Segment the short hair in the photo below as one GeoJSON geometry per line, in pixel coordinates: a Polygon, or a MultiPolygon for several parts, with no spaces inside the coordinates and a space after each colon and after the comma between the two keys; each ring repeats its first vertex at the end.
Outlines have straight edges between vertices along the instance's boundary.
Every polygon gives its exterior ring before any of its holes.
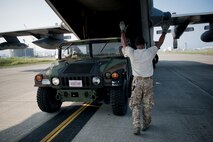
{"type": "Polygon", "coordinates": [[[135,43],[136,47],[138,45],[145,45],[145,39],[143,37],[139,36],[135,39],[135,43]]]}

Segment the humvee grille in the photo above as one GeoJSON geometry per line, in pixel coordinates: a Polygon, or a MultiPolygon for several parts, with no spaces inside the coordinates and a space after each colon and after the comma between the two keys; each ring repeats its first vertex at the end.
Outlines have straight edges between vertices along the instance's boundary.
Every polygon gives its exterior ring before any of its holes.
{"type": "Polygon", "coordinates": [[[79,63],[74,63],[76,64],[71,64],[65,69],[64,73],[90,73],[91,70],[94,65],[94,63],[83,63],[85,64],[79,63]]]}
{"type": "Polygon", "coordinates": [[[82,82],[83,88],[87,88],[92,86],[91,77],[92,76],[70,76],[72,77],[68,76],[70,77],[61,77],[61,83],[62,87],[69,87],[69,80],[82,80],[82,82]]]}

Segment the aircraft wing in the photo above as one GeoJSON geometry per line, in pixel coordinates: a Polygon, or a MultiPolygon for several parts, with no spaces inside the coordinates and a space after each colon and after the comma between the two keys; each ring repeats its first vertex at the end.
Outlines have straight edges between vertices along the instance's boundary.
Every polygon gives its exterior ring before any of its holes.
{"type": "MultiPolygon", "coordinates": [[[[173,47],[176,48],[177,48],[177,41],[183,33],[183,32],[194,31],[194,28],[192,27],[188,27],[188,25],[204,23],[209,23],[209,26],[205,26],[204,29],[205,30],[206,30],[200,37],[203,42],[213,42],[213,12],[210,12],[206,13],[201,13],[183,14],[173,14],[170,20],[171,25],[175,26],[174,27],[174,29],[168,30],[168,34],[170,32],[172,32],[173,38],[173,47]]],[[[160,30],[156,32],[158,33],[156,34],[161,34],[162,31],[160,30]]],[[[163,23],[158,23],[160,24],[158,24],[154,26],[159,26],[163,23]]]]}
{"type": "Polygon", "coordinates": [[[174,32],[174,39],[178,39],[182,34],[184,32],[188,25],[192,24],[209,23],[209,27],[208,27],[204,30],[209,30],[205,32],[201,35],[201,40],[205,42],[213,42],[213,12],[210,13],[199,13],[184,15],[176,15],[176,14],[172,16],[172,21],[171,19],[172,24],[176,26],[174,32]]]}
{"type": "Polygon", "coordinates": [[[13,31],[0,33],[0,38],[4,38],[6,41],[7,42],[0,43],[0,50],[11,49],[23,49],[28,47],[25,43],[21,43],[18,38],[18,36],[29,36],[31,35],[38,39],[34,41],[33,42],[33,43],[43,48],[48,49],[54,49],[67,38],[63,36],[66,33],[72,33],[72,32],[71,28],[68,27],[63,24],[60,24],[62,25],[51,27],[49,27],[37,29],[29,29],[17,31],[13,31]]]}
{"type": "MultiPolygon", "coordinates": [[[[208,23],[212,23],[213,21],[213,12],[206,12],[202,13],[197,13],[181,14],[172,14],[170,21],[171,25],[178,26],[176,25],[180,25],[187,22],[187,23],[192,24],[208,23]]],[[[159,26],[163,23],[162,22],[157,24],[154,26],[159,26]]]]}

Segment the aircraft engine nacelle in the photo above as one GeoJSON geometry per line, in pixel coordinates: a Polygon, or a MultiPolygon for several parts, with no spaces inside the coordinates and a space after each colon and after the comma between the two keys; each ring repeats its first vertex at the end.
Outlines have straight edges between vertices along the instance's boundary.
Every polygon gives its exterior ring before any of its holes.
{"type": "Polygon", "coordinates": [[[64,34],[52,34],[54,33],[47,35],[49,36],[44,37],[32,42],[32,43],[36,44],[36,45],[41,47],[45,49],[57,49],[61,44],[65,42],[69,39],[71,39],[71,37],[69,36],[64,36],[64,34]]]}
{"type": "Polygon", "coordinates": [[[203,42],[213,42],[213,23],[210,23],[210,29],[202,34],[201,37],[200,37],[203,42]]]}
{"type": "Polygon", "coordinates": [[[188,24],[191,22],[186,20],[185,22],[177,26],[176,25],[173,32],[172,32],[174,40],[175,39],[179,39],[180,37],[186,29],[188,25],[188,24]]]}
{"type": "Polygon", "coordinates": [[[13,49],[24,49],[28,47],[29,46],[23,43],[11,42],[2,42],[4,43],[0,43],[0,50],[13,49]]]}
{"type": "Polygon", "coordinates": [[[35,44],[36,44],[36,45],[46,49],[57,49],[60,45],[62,43],[66,40],[62,39],[58,39],[46,38],[42,38],[40,39],[39,39],[35,41],[31,42],[35,44]]]}
{"type": "Polygon", "coordinates": [[[164,21],[166,21],[170,19],[171,17],[171,13],[169,12],[164,12],[158,9],[154,8],[153,7],[152,12],[151,18],[152,24],[153,26],[157,25],[163,22],[164,21]]]}

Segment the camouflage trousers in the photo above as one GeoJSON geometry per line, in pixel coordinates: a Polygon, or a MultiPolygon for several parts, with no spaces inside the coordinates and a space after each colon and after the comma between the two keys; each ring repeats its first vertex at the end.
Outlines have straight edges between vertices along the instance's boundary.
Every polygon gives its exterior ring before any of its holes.
{"type": "Polygon", "coordinates": [[[145,125],[149,125],[151,122],[151,114],[152,108],[154,104],[153,93],[153,82],[152,78],[145,78],[139,77],[135,77],[133,78],[132,87],[132,92],[129,103],[129,106],[132,111],[133,122],[133,126],[136,127],[141,127],[141,125],[140,121],[142,122],[142,128],[145,125]],[[141,117],[142,114],[142,121],[140,119],[141,117]]]}

